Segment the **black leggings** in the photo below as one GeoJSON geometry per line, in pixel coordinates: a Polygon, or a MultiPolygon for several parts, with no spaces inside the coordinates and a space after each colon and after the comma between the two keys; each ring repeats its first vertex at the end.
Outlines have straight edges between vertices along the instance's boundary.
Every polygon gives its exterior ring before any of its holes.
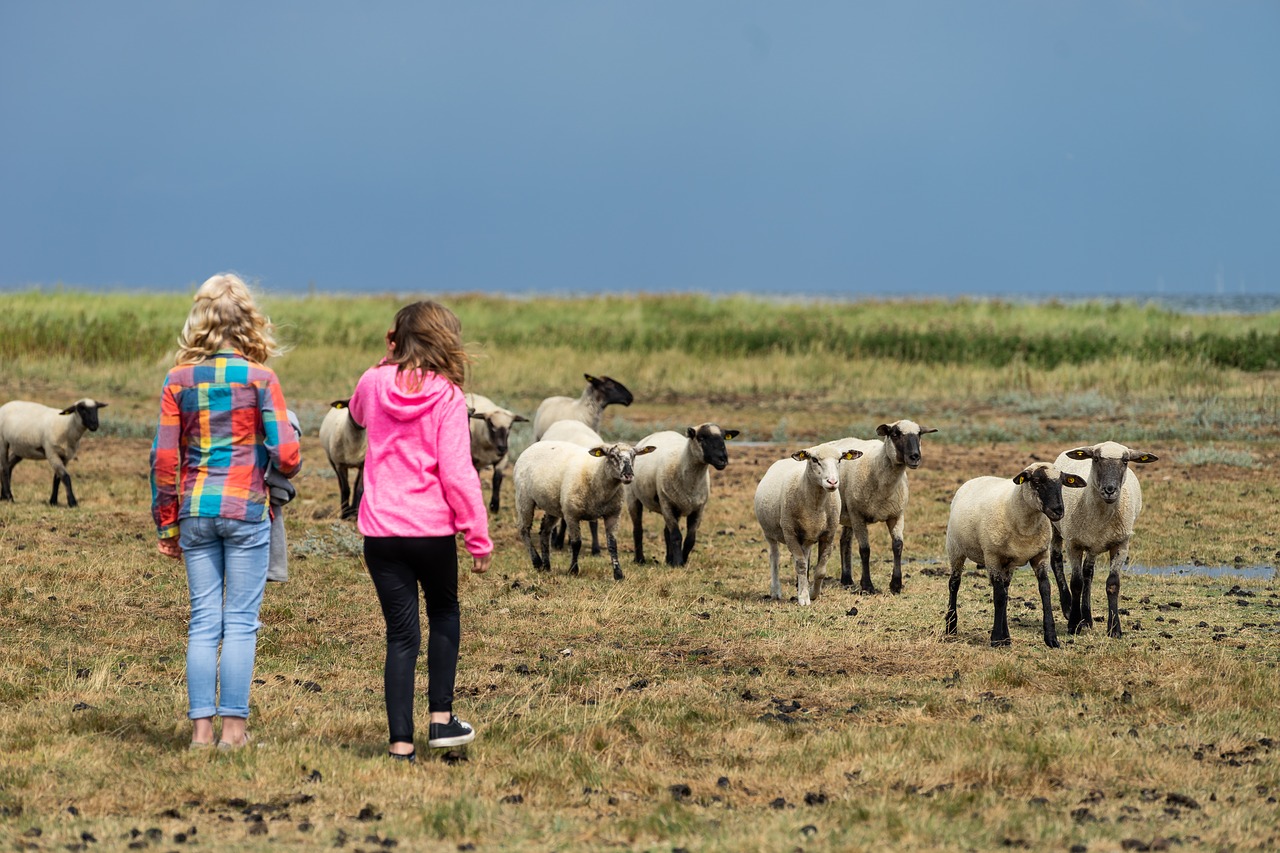
{"type": "Polygon", "coordinates": [[[457,547],[453,536],[443,537],[365,537],[364,556],[380,602],[386,625],[387,646],[384,676],[384,689],[391,742],[413,742],[414,730],[413,712],[415,671],[421,643],[418,589],[420,584],[425,598],[429,625],[428,648],[428,699],[430,712],[451,712],[460,637],[460,609],[457,595],[458,573],[457,547]]]}

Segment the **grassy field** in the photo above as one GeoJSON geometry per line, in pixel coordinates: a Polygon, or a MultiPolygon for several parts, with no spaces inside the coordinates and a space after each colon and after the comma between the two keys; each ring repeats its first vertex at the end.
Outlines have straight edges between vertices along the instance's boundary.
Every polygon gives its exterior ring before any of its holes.
{"type": "MultiPolygon", "coordinates": [[[[87,436],[72,467],[80,508],[48,507],[48,466],[26,461],[15,471],[15,504],[0,504],[0,838],[9,849],[677,850],[1259,850],[1280,847],[1280,588],[1271,571],[1242,571],[1280,562],[1280,374],[1276,373],[1280,317],[1192,317],[1136,305],[1016,306],[999,303],[780,303],[681,296],[539,301],[451,297],[476,356],[473,388],[529,416],[545,395],[580,393],[583,372],[615,376],[636,394],[632,407],[608,410],[603,432],[624,437],[711,420],[739,430],[688,569],[630,563],[630,523],[619,524],[625,581],[612,581],[606,557],[585,557],[581,577],[568,577],[562,553],[550,574],[533,572],[514,529],[509,488],[492,527],[498,550],[489,575],[465,577],[457,711],[480,731],[467,751],[428,756],[412,769],[385,761],[381,621],[353,524],[338,520],[337,488],[314,433],[325,410],[374,359],[398,300],[390,297],[271,299],[265,303],[295,349],[274,364],[307,431],[299,499],[287,509],[292,580],[267,589],[253,698],[254,749],[231,755],[187,752],[184,673],[187,586],[180,567],[155,553],[147,487],[147,454],[159,387],[190,297],[30,293],[7,297],[0,323],[0,402],[20,397],[64,406],[83,394],[109,401],[101,433],[87,436]],[[1139,565],[1241,567],[1218,575],[1126,575],[1122,588],[1122,641],[1096,630],[1044,648],[1031,573],[1016,574],[1010,600],[1011,648],[990,649],[990,585],[970,565],[961,590],[958,638],[943,640],[943,537],[950,494],[968,477],[1015,473],[1029,461],[1109,437],[1161,456],[1140,470],[1146,502],[1132,554],[1139,565]],[[902,416],[937,428],[912,479],[904,594],[865,596],[829,586],[811,608],[768,600],[768,558],[750,508],[755,482],[776,457],[902,416]]],[[[888,536],[873,530],[873,578],[887,587],[888,536]]],[[[645,549],[661,554],[652,520],[645,549]]]]}

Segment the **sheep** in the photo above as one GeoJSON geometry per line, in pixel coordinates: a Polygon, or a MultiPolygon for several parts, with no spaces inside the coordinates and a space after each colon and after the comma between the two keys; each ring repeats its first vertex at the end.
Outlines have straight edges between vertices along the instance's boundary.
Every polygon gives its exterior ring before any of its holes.
{"type": "Polygon", "coordinates": [[[1061,472],[1049,463],[1035,462],[1010,480],[992,476],[977,477],[962,484],[953,498],[946,531],[946,552],[950,567],[949,602],[945,620],[945,634],[955,636],[957,628],[957,594],[961,579],[961,571],[966,558],[986,568],[992,589],[995,610],[990,640],[992,647],[1011,644],[1007,618],[1008,589],[1014,568],[1029,562],[1036,576],[1042,605],[1044,643],[1051,648],[1060,647],[1056,632],[1051,592],[1046,568],[1052,523],[1061,520],[1064,511],[1063,488],[1081,489],[1086,485],[1085,479],[1075,474],[1061,472]]]}
{"type": "Polygon", "coordinates": [[[11,486],[11,471],[22,459],[47,459],[53,471],[52,493],[49,502],[51,506],[57,506],[60,483],[65,486],[68,507],[76,507],[78,503],[73,492],[71,478],[66,466],[75,456],[85,431],[96,431],[99,426],[98,410],[109,405],[89,398],[82,398],[67,408],[60,410],[30,401],[12,401],[0,407],[0,500],[14,501],[11,486]]]}
{"type": "Polygon", "coordinates": [[[536,409],[534,421],[534,440],[539,441],[550,426],[558,420],[574,420],[588,425],[594,430],[599,430],[604,408],[611,404],[630,405],[634,399],[632,393],[620,383],[607,376],[596,377],[584,373],[588,384],[578,400],[563,396],[555,396],[544,399],[536,409]]]}
{"type": "Polygon", "coordinates": [[[815,446],[792,454],[789,458],[778,460],[768,469],[758,485],[754,498],[755,515],[769,544],[771,576],[771,597],[776,600],[782,598],[779,577],[779,555],[780,547],[784,542],[794,557],[797,580],[797,600],[801,606],[807,606],[819,597],[840,516],[839,463],[861,457],[862,451],[855,449],[839,450],[829,446],[815,446]],[[816,564],[809,560],[809,549],[817,543],[816,564]]]}
{"type": "Polygon", "coordinates": [[[367,445],[366,430],[352,419],[348,406],[349,399],[333,401],[321,424],[319,435],[324,451],[337,477],[340,495],[340,516],[343,520],[357,517],[363,493],[363,470],[367,445]],[[348,476],[351,469],[356,471],[354,489],[349,485],[348,476]]]}
{"type": "Polygon", "coordinates": [[[489,512],[496,515],[499,511],[501,486],[509,464],[507,460],[511,427],[515,423],[529,422],[527,418],[498,406],[490,398],[474,393],[466,393],[465,398],[470,418],[471,452],[472,462],[477,471],[492,466],[493,470],[489,512]]]}
{"type": "Polygon", "coordinates": [[[1128,562],[1129,547],[1136,521],[1142,509],[1142,493],[1137,477],[1127,466],[1128,462],[1149,463],[1159,459],[1154,454],[1131,450],[1123,444],[1108,441],[1065,451],[1057,457],[1056,464],[1060,469],[1087,477],[1091,487],[1086,491],[1072,494],[1067,501],[1065,517],[1054,524],[1051,561],[1069,631],[1074,634],[1093,626],[1090,602],[1095,560],[1101,554],[1109,554],[1109,573],[1106,586],[1108,604],[1107,629],[1109,637],[1122,637],[1118,608],[1120,584],[1119,572],[1128,562]],[[1073,565],[1069,591],[1064,575],[1063,546],[1073,565]]]}
{"type": "Polygon", "coordinates": [[[713,423],[704,423],[696,427],[688,427],[683,434],[675,431],[660,431],[641,439],[639,445],[654,445],[658,449],[646,458],[636,460],[634,481],[624,488],[624,499],[633,525],[634,557],[637,564],[644,564],[642,517],[645,509],[661,513],[664,521],[665,561],[667,565],[677,567],[685,565],[694,547],[702,515],[710,494],[710,466],[719,471],[726,467],[728,458],[725,442],[737,438],[739,430],[725,430],[713,423]],[[682,517],[687,519],[683,546],[679,524],[682,517]]]}
{"type": "Polygon", "coordinates": [[[843,586],[852,586],[852,540],[857,538],[861,563],[860,590],[871,595],[877,591],[870,577],[870,550],[868,524],[884,521],[891,536],[893,563],[890,591],[896,595],[902,588],[901,570],[905,516],[908,500],[907,468],[916,469],[921,463],[920,436],[938,431],[922,427],[910,420],[902,419],[892,423],[879,425],[876,430],[879,440],[843,439],[827,444],[862,450],[864,455],[858,463],[841,467],[842,529],[840,538],[841,582],[843,586]]]}
{"type": "MultiPolygon", "coordinates": [[[[606,443],[595,429],[579,421],[573,420],[561,420],[555,422],[548,427],[541,440],[567,441],[588,448],[606,443]]],[[[598,521],[592,518],[587,522],[591,535],[591,555],[598,556],[601,552],[598,534],[598,521]]],[[[562,519],[552,536],[552,546],[560,550],[564,547],[567,529],[567,525],[562,519]]]]}
{"type": "Polygon", "coordinates": [[[551,571],[549,542],[552,524],[562,518],[568,526],[571,548],[570,573],[577,575],[581,542],[579,520],[602,518],[605,524],[606,540],[615,580],[625,579],[618,558],[614,531],[621,513],[623,485],[633,479],[634,458],[654,451],[652,446],[633,447],[624,443],[595,445],[589,449],[570,442],[540,441],[527,448],[515,463],[514,474],[517,524],[535,570],[551,571]],[[535,508],[544,510],[540,531],[541,556],[535,551],[530,534],[535,508]]]}

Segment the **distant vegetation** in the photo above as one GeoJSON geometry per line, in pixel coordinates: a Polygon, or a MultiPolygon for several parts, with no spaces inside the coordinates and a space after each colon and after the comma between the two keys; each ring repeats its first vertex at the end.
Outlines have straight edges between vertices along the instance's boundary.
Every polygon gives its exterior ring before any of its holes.
{"type": "MultiPolygon", "coordinates": [[[[743,357],[773,354],[796,355],[832,353],[845,358],[889,359],[911,363],[1002,367],[1014,363],[1044,369],[1125,358],[1146,362],[1175,361],[1246,371],[1280,369],[1280,313],[1244,316],[1183,314],[1150,305],[1103,303],[1017,305],[995,300],[850,302],[780,301],[756,298],[685,295],[526,299],[471,295],[441,296],[462,317],[468,338],[497,348],[566,347],[575,351],[644,354],[675,350],[704,357],[743,357]]],[[[81,362],[103,363],[170,351],[190,300],[187,295],[95,294],[59,291],[22,293],[6,297],[7,310],[0,316],[0,358],[64,353],[81,362]]],[[[349,297],[269,297],[264,301],[286,340],[297,346],[378,347],[393,312],[404,300],[389,296],[349,297]]]]}

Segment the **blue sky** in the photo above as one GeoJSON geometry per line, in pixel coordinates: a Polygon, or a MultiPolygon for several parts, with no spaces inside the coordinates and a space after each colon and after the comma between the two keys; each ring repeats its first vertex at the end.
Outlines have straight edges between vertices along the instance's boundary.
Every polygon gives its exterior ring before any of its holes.
{"type": "Polygon", "coordinates": [[[27,2],[0,0],[0,284],[183,289],[217,271],[236,270],[273,289],[461,292],[735,291],[863,295],[947,293],[1083,294],[1280,292],[1280,3],[1270,2],[509,2],[27,2]]]}

